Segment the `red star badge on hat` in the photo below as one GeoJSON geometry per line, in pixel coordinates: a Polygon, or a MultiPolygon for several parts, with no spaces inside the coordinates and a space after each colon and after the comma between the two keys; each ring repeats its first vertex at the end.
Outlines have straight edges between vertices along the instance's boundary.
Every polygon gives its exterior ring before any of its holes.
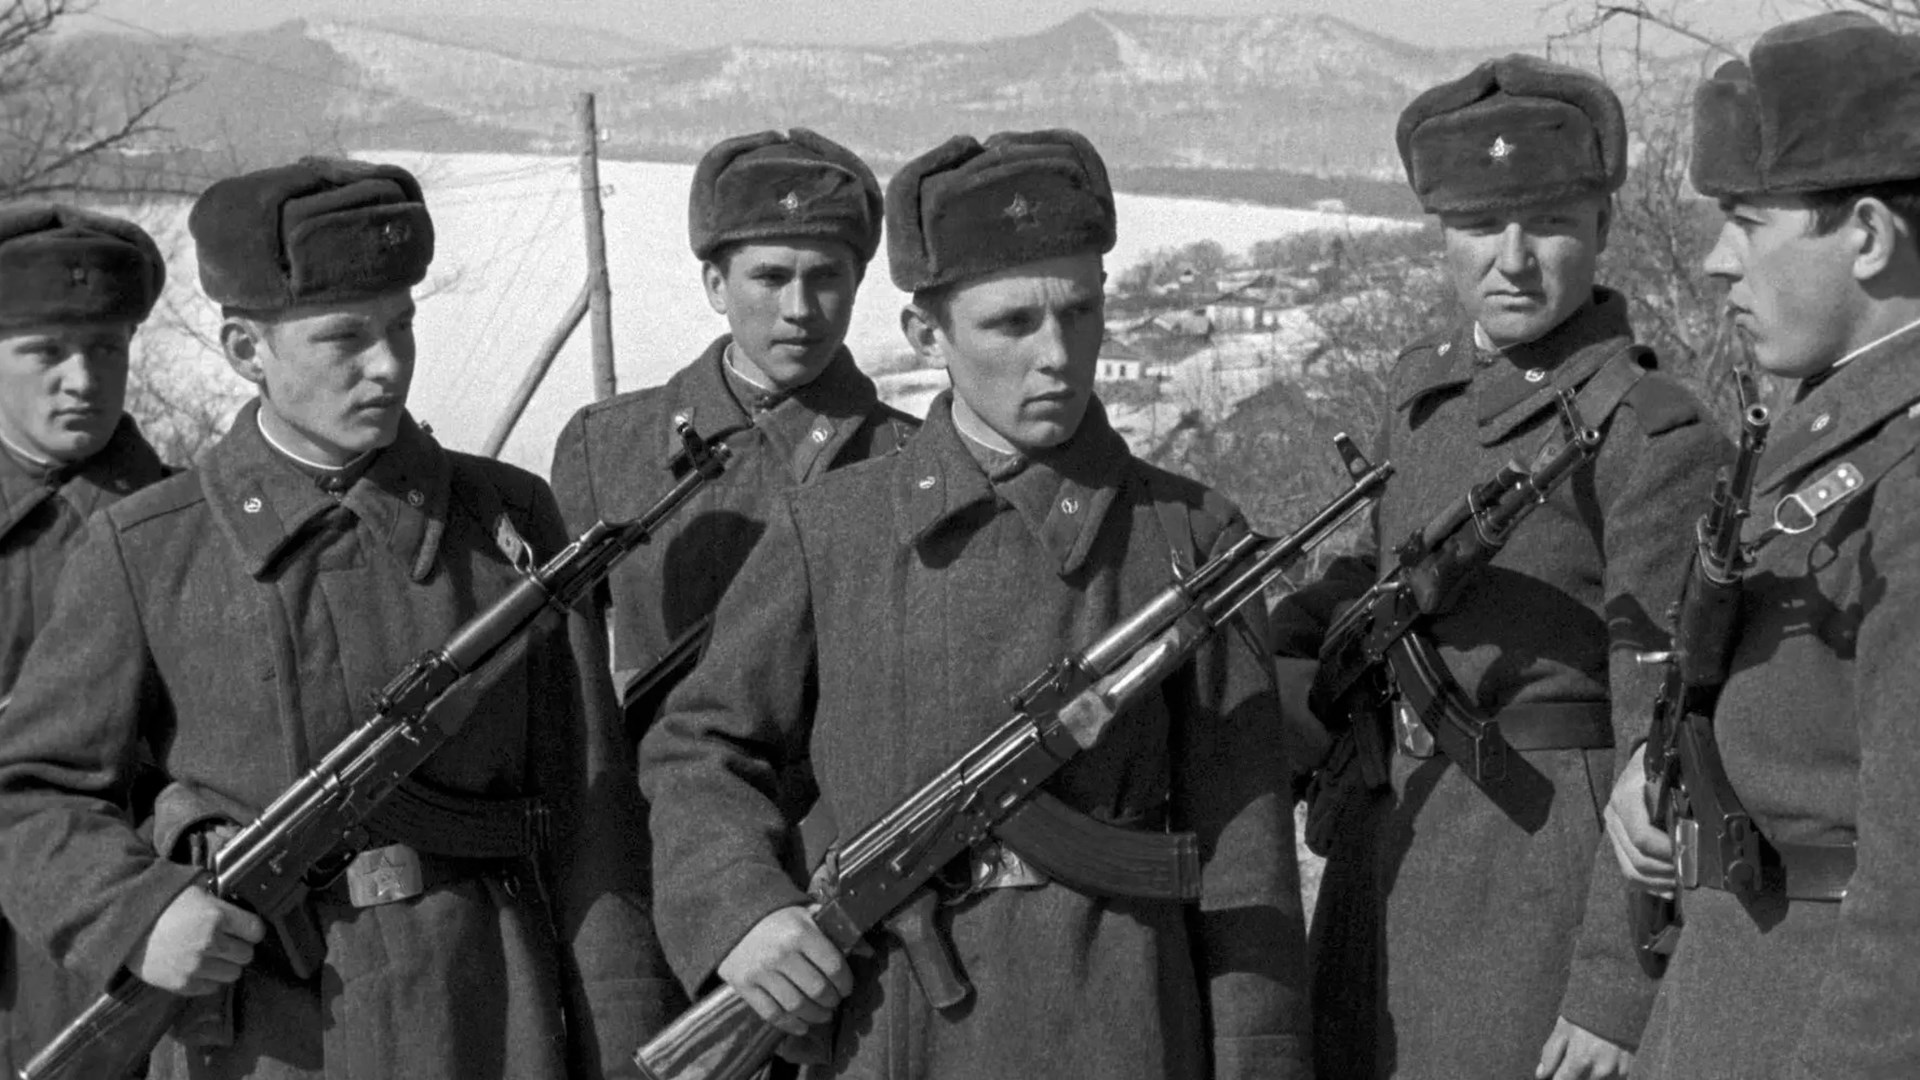
{"type": "Polygon", "coordinates": [[[802,201],[797,191],[789,191],[779,200],[778,205],[782,207],[787,217],[792,218],[799,216],[802,206],[802,201]]]}
{"type": "Polygon", "coordinates": [[[1039,227],[1038,212],[1039,208],[1038,204],[1031,202],[1022,194],[1016,193],[1013,199],[1003,211],[1004,216],[1012,220],[1016,231],[1039,227]]]}
{"type": "Polygon", "coordinates": [[[1489,149],[1488,156],[1496,162],[1505,164],[1517,147],[1506,141],[1503,136],[1496,136],[1496,140],[1489,149]]]}
{"type": "Polygon", "coordinates": [[[381,241],[386,247],[393,248],[400,246],[409,239],[410,231],[404,222],[390,221],[381,227],[381,241]]]}
{"type": "Polygon", "coordinates": [[[83,266],[76,265],[69,268],[70,281],[74,285],[85,285],[88,279],[88,270],[83,266]]]}

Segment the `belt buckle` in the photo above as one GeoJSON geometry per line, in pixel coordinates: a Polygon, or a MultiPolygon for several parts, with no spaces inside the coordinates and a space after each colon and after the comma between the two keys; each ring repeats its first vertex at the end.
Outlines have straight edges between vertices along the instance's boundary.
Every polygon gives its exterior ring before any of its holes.
{"type": "Polygon", "coordinates": [[[1673,841],[1676,876],[1679,884],[1686,889],[1696,889],[1699,883],[1699,859],[1698,822],[1691,818],[1682,817],[1675,821],[1670,835],[1673,841]]]}
{"type": "Polygon", "coordinates": [[[1393,709],[1397,742],[1401,751],[1409,757],[1424,760],[1434,756],[1435,744],[1432,734],[1421,720],[1415,710],[1403,699],[1396,699],[1393,709]]]}
{"type": "Polygon", "coordinates": [[[356,856],[345,870],[351,904],[357,908],[377,906],[413,898],[426,892],[424,870],[419,852],[405,844],[394,844],[365,851],[356,856]]]}
{"type": "Polygon", "coordinates": [[[972,894],[999,888],[1037,888],[1047,885],[1050,880],[1046,874],[1033,866],[1004,844],[996,842],[988,842],[975,846],[970,853],[970,878],[967,893],[972,894]]]}

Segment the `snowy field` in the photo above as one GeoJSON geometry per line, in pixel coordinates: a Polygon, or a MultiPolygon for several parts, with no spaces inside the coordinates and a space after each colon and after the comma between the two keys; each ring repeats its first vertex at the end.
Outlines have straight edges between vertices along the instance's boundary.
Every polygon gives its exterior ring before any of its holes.
{"type": "MultiPolygon", "coordinates": [[[[369,152],[361,156],[403,164],[421,177],[436,224],[437,254],[416,324],[420,353],[410,407],[450,447],[477,451],[540,345],[577,294],[586,272],[580,198],[574,158],[369,152]]],[[[605,209],[618,385],[622,391],[659,384],[725,328],[701,293],[697,264],[686,246],[687,191],[693,167],[679,164],[604,162],[605,209]]],[[[1398,224],[1378,219],[1197,200],[1123,195],[1118,196],[1119,242],[1107,265],[1114,275],[1156,250],[1213,238],[1236,254],[1258,241],[1309,230],[1368,230],[1398,224]]],[[[554,439],[570,414],[592,397],[590,334],[585,323],[571,337],[503,451],[502,457],[545,476],[554,439]]],[[[906,298],[891,286],[883,244],[861,291],[848,341],[864,364],[884,363],[902,352],[897,315],[906,298]]],[[[168,301],[205,332],[217,323],[217,313],[198,294],[182,208],[175,219],[153,223],[177,238],[168,301]]],[[[245,389],[205,347],[177,349],[221,385],[245,389]]]]}

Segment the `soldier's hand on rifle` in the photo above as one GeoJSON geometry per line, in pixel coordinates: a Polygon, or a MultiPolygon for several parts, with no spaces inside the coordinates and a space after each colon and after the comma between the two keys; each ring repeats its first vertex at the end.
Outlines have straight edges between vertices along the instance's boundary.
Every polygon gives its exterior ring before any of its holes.
{"type": "Polygon", "coordinates": [[[254,954],[254,947],[264,938],[265,926],[259,916],[218,898],[196,885],[179,894],[166,908],[142,942],[131,952],[126,965],[136,976],[154,987],[184,996],[201,996],[238,980],[254,954]]]}
{"type": "Polygon", "coordinates": [[[1630,882],[1657,896],[1671,899],[1675,886],[1672,839],[1651,821],[1652,794],[1641,763],[1646,750],[1643,744],[1619,775],[1604,814],[1607,834],[1623,874],[1630,882]]]}
{"type": "Polygon", "coordinates": [[[717,972],[762,1018],[790,1035],[804,1035],[809,1026],[829,1021],[833,1010],[853,988],[852,976],[841,953],[816,926],[803,907],[795,906],[774,911],[754,926],[719,965],[717,972]]]}

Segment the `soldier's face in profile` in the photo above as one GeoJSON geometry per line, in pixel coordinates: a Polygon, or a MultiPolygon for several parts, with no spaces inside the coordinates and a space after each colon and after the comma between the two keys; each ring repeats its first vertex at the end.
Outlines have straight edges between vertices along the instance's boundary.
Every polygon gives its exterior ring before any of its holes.
{"type": "Polygon", "coordinates": [[[1801,379],[1822,372],[1849,350],[1851,330],[1858,318],[1859,286],[1854,277],[1854,253],[1846,225],[1823,234],[1818,232],[1814,212],[1804,200],[1790,195],[1723,200],[1724,222],[1716,243],[1704,262],[1706,273],[1728,284],[1727,304],[1735,330],[1757,366],[1772,374],[1801,379]]]}
{"type": "Polygon", "coordinates": [[[999,436],[1007,449],[1030,453],[1062,444],[1076,433],[1091,400],[1098,354],[1104,335],[1103,261],[1099,255],[1078,255],[1031,263],[960,283],[948,293],[944,320],[931,320],[910,307],[904,321],[910,342],[923,357],[946,366],[953,385],[956,420],[977,431],[981,426],[999,436]]]}
{"type": "Polygon", "coordinates": [[[828,366],[846,338],[862,270],[850,246],[836,240],[795,240],[771,243],[741,243],[703,265],[703,281],[711,307],[726,317],[736,346],[775,387],[786,389],[807,384],[828,366]]]}
{"type": "Polygon", "coordinates": [[[24,451],[55,462],[74,462],[90,456],[106,444],[123,413],[133,326],[124,323],[90,324],[37,325],[0,335],[0,433],[24,451]]]}
{"type": "Polygon", "coordinates": [[[1463,311],[1480,325],[1495,344],[1503,347],[1535,340],[1560,324],[1591,299],[1597,260],[1605,245],[1609,214],[1604,199],[1586,198],[1533,205],[1515,209],[1440,214],[1449,276],[1463,311]]]}
{"type": "Polygon", "coordinates": [[[326,464],[341,465],[368,451],[394,442],[403,416],[415,363],[414,302],[407,288],[363,300],[293,308],[260,320],[228,318],[222,325],[222,342],[232,367],[260,388],[262,420],[275,439],[297,454],[326,464]]]}

